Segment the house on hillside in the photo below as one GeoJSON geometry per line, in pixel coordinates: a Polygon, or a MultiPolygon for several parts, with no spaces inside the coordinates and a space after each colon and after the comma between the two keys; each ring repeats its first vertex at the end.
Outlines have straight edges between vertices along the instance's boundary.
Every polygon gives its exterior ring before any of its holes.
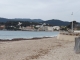
{"type": "Polygon", "coordinates": [[[5,29],[5,25],[0,25],[0,30],[4,30],[5,29]]]}

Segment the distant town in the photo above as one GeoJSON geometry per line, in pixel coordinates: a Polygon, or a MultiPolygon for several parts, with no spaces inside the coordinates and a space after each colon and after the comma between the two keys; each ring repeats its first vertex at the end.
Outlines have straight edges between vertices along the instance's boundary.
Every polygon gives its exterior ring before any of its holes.
{"type": "Polygon", "coordinates": [[[60,27],[58,26],[53,26],[45,23],[41,23],[40,25],[40,23],[28,22],[20,22],[11,21],[4,23],[0,23],[0,30],[15,30],[28,31],[53,31],[55,30],[59,31],[60,29],[60,27]]]}
{"type": "MultiPolygon", "coordinates": [[[[39,23],[31,22],[25,21],[27,22],[23,21],[25,22],[19,21],[9,21],[5,23],[0,23],[0,30],[15,30],[28,31],[53,31],[66,30],[66,31],[71,29],[71,22],[69,25],[65,26],[55,26],[45,23],[39,23]]],[[[76,30],[80,30],[80,23],[79,25],[76,21],[72,21],[74,22],[74,29],[76,30]]]]}

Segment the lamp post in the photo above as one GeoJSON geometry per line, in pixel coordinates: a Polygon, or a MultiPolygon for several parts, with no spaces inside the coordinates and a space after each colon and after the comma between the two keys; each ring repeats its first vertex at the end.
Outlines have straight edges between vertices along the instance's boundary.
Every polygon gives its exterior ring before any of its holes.
{"type": "Polygon", "coordinates": [[[73,20],[72,22],[72,33],[73,31],[73,20]]]}
{"type": "MultiPolygon", "coordinates": [[[[73,31],[73,19],[72,22],[72,28],[71,26],[72,29],[72,33],[73,31]]],[[[73,16],[73,11],[71,15],[73,16]]]]}

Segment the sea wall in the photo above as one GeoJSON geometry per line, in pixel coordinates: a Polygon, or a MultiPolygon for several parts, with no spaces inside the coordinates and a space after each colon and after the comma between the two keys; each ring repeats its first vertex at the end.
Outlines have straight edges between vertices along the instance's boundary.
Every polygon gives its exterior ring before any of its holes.
{"type": "Polygon", "coordinates": [[[75,38],[80,36],[69,35],[61,34],[60,33],[57,37],[57,39],[62,40],[74,41],[75,41],[75,38]]]}
{"type": "Polygon", "coordinates": [[[74,30],[74,33],[80,33],[80,30],[74,30]]]}

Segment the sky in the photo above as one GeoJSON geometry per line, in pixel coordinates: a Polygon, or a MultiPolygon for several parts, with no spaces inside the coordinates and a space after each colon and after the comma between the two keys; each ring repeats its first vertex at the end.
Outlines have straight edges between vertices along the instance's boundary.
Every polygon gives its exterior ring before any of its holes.
{"type": "Polygon", "coordinates": [[[47,20],[54,19],[58,19],[64,21],[71,21],[75,20],[79,22],[80,22],[80,0],[0,0],[0,17],[9,18],[23,18],[38,19],[47,20]],[[72,13],[73,11],[73,15],[71,15],[72,13]]]}

